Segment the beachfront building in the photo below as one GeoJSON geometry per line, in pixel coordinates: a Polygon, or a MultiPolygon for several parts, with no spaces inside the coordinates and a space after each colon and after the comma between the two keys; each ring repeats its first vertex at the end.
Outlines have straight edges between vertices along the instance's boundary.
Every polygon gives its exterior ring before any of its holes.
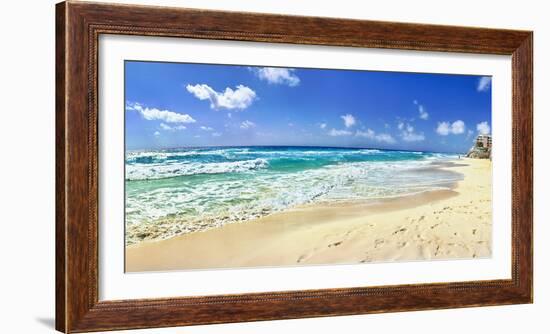
{"type": "Polygon", "coordinates": [[[491,149],[492,147],[492,137],[489,135],[478,135],[476,139],[475,146],[480,148],[491,149]]]}
{"type": "Polygon", "coordinates": [[[475,141],[473,146],[467,154],[466,156],[472,158],[491,159],[492,143],[492,139],[490,135],[478,135],[475,141]]]}

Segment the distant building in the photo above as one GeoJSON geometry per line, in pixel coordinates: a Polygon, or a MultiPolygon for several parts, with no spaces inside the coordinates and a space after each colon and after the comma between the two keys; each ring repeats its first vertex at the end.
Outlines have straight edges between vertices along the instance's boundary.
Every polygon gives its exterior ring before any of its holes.
{"type": "Polygon", "coordinates": [[[492,137],[489,135],[478,135],[475,141],[473,146],[467,154],[466,156],[471,158],[491,159],[492,145],[492,137]]]}
{"type": "Polygon", "coordinates": [[[478,135],[476,139],[475,146],[480,148],[491,149],[492,147],[492,137],[489,135],[478,135]]]}

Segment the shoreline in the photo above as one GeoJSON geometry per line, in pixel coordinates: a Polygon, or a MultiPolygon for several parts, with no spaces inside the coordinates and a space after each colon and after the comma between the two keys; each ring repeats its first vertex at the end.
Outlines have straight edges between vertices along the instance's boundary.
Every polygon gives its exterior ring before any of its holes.
{"type": "MultiPolygon", "coordinates": [[[[331,206],[335,205],[344,206],[356,204],[365,205],[396,200],[406,197],[421,195],[424,193],[439,190],[433,185],[433,189],[398,194],[381,197],[377,197],[358,199],[332,199],[317,201],[313,201],[286,207],[285,209],[273,208],[268,210],[264,209],[251,213],[247,216],[232,216],[228,211],[220,216],[203,217],[194,221],[188,221],[180,219],[175,216],[162,217],[149,224],[126,225],[126,235],[125,240],[126,246],[136,245],[145,242],[161,241],[184,235],[207,231],[213,229],[219,228],[228,224],[239,224],[246,223],[272,215],[306,207],[312,205],[321,208],[325,206],[331,206]]],[[[456,167],[460,165],[452,160],[446,160],[444,161],[432,161],[430,165],[419,167],[416,170],[423,173],[433,171],[447,170],[461,176],[463,175],[446,167],[456,167]]],[[[439,187],[446,190],[456,188],[456,181],[447,180],[441,183],[439,187]]]]}
{"type": "Polygon", "coordinates": [[[344,264],[370,262],[487,257],[491,254],[491,161],[465,158],[437,167],[463,174],[465,179],[457,182],[452,189],[428,191],[419,194],[365,201],[313,203],[300,206],[241,223],[230,224],[200,232],[185,234],[162,240],[148,241],[126,246],[126,271],[150,271],[303,265],[308,264],[344,264]]]}

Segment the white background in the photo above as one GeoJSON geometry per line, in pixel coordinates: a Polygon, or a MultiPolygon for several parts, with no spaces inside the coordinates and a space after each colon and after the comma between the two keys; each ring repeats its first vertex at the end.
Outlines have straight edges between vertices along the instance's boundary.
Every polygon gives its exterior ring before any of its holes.
{"type": "MultiPolygon", "coordinates": [[[[54,301],[54,37],[54,1],[46,0],[23,1],[1,2],[0,13],[2,50],[0,54],[0,162],[0,183],[1,223],[0,256],[2,272],[0,276],[0,331],[8,333],[53,333],[54,301]]],[[[550,86],[550,77],[542,75],[550,73],[550,25],[546,17],[545,2],[524,0],[520,3],[505,1],[401,1],[365,2],[342,0],[335,2],[306,0],[298,1],[287,0],[179,1],[132,1],[133,3],[178,5],[188,7],[371,19],[535,30],[535,148],[535,174],[535,305],[508,306],[295,320],[136,331],[146,333],[275,333],[287,332],[350,333],[378,332],[391,333],[402,331],[417,333],[477,333],[483,331],[498,333],[547,333],[546,317],[550,308],[550,270],[544,257],[550,255],[550,241],[543,239],[550,237],[550,216],[544,206],[544,198],[549,198],[549,176],[544,172],[550,169],[550,160],[542,148],[550,141],[550,132],[545,128],[550,119],[546,111],[550,109],[550,97],[546,92],[550,86]]]]}
{"type": "Polygon", "coordinates": [[[493,184],[493,208],[511,207],[511,126],[511,58],[507,56],[481,55],[476,56],[452,53],[309,46],[223,41],[214,41],[106,35],[100,38],[99,95],[99,232],[99,300],[166,297],[186,295],[202,295],[384,285],[499,279],[511,278],[511,210],[493,210],[492,257],[484,259],[394,262],[365,265],[337,265],[239,269],[182,271],[123,274],[124,236],[124,161],[120,157],[124,156],[124,59],[156,60],[180,62],[233,63],[252,65],[264,64],[295,67],[365,69],[373,70],[492,75],[492,107],[494,111],[491,127],[493,138],[493,179],[501,181],[493,184]]]}

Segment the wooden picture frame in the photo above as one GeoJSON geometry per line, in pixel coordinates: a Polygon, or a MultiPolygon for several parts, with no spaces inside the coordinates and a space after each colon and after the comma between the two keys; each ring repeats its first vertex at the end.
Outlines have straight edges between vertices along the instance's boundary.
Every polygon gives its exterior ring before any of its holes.
{"type": "Polygon", "coordinates": [[[533,301],[533,237],[532,233],[533,211],[532,201],[533,189],[533,32],[523,31],[307,17],[106,4],[66,1],[56,6],[56,329],[63,332],[80,332],[298,318],[528,303],[533,301]],[[511,279],[370,287],[365,287],[192,297],[111,301],[98,301],[98,138],[97,105],[98,37],[103,34],[180,37],[204,39],[250,41],[373,48],[507,55],[512,55],[512,208],[512,246],[511,279]]]}

